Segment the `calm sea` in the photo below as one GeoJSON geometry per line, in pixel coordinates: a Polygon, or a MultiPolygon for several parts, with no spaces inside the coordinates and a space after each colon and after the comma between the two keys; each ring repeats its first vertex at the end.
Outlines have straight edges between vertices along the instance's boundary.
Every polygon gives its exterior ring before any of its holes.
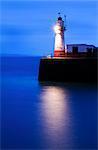
{"type": "Polygon", "coordinates": [[[77,150],[82,149],[89,150],[93,150],[97,149],[97,92],[96,88],[89,85],[83,85],[67,83],[66,84],[58,83],[39,83],[37,79],[38,77],[38,73],[40,57],[1,57],[1,76],[2,74],[1,87],[1,143],[2,149],[25,149],[29,150],[30,149],[35,150],[39,149],[45,150],[49,149],[50,150],[66,150],[73,149],[77,150]]]}

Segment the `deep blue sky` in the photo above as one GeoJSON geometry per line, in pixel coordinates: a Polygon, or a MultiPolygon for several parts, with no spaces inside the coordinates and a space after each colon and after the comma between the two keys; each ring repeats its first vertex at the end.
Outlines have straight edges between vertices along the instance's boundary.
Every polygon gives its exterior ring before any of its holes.
{"type": "Polygon", "coordinates": [[[62,15],[66,14],[67,16],[67,31],[65,35],[65,40],[67,44],[73,43],[92,44],[96,46],[98,46],[97,36],[98,30],[97,17],[98,6],[97,8],[98,2],[96,1],[44,1],[22,0],[13,1],[5,0],[7,1],[2,0],[2,8],[0,25],[1,27],[0,42],[2,50],[1,52],[4,54],[13,54],[34,55],[46,55],[52,53],[53,53],[54,34],[53,30],[53,26],[56,20],[58,12],[61,12],[62,15]]]}

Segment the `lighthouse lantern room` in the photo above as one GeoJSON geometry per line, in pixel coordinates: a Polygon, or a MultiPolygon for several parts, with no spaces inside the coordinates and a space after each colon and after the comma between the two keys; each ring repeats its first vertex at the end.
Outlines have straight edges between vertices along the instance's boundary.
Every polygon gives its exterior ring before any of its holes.
{"type": "Polygon", "coordinates": [[[66,29],[66,27],[64,25],[64,20],[63,22],[61,15],[60,17],[60,12],[59,14],[58,12],[59,16],[54,27],[55,36],[54,51],[54,57],[64,57],[66,52],[67,52],[64,39],[64,32],[66,29]]]}

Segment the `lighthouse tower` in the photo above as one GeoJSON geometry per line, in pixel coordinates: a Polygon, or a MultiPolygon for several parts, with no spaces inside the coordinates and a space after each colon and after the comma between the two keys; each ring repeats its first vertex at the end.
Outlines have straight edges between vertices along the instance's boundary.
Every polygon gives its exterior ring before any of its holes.
{"type": "Polygon", "coordinates": [[[64,40],[64,32],[66,29],[64,25],[64,20],[63,22],[61,15],[60,17],[60,12],[59,14],[58,12],[59,16],[54,27],[55,34],[55,38],[54,51],[54,57],[64,57],[67,50],[66,49],[65,43],[64,40]]]}

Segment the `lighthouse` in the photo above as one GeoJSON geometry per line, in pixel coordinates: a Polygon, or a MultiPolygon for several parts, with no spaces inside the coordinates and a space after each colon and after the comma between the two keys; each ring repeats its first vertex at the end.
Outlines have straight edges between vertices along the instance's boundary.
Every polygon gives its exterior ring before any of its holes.
{"type": "MultiPolygon", "coordinates": [[[[71,51],[68,52],[68,48],[67,50],[66,47],[64,39],[64,33],[66,30],[66,20],[63,21],[63,20],[59,12],[59,15],[55,24],[54,29],[55,33],[54,52],[54,57],[51,57],[51,55],[47,57],[44,57],[40,59],[39,72],[38,79],[43,85],[43,81],[56,82],[74,83],[76,82],[80,84],[81,83],[91,83],[91,85],[95,85],[93,84],[97,83],[97,63],[98,59],[97,54],[97,47],[96,47],[92,45],[88,45],[82,44],[83,48],[83,51],[85,46],[88,46],[87,52],[82,52],[84,51],[78,52],[78,45],[81,49],[80,44],[71,44],[67,45],[67,49],[68,47],[71,51]],[[88,51],[89,50],[91,51],[88,51]]],[[[45,85],[45,82],[44,83],[45,85]]],[[[47,85],[47,82],[46,83],[47,85]]]]}
{"type": "Polygon", "coordinates": [[[57,14],[59,14],[58,18],[54,27],[55,36],[54,51],[54,57],[64,57],[66,52],[67,52],[67,50],[65,45],[64,36],[64,32],[66,29],[65,25],[64,27],[64,22],[61,16],[60,17],[60,13],[57,14]]]}

